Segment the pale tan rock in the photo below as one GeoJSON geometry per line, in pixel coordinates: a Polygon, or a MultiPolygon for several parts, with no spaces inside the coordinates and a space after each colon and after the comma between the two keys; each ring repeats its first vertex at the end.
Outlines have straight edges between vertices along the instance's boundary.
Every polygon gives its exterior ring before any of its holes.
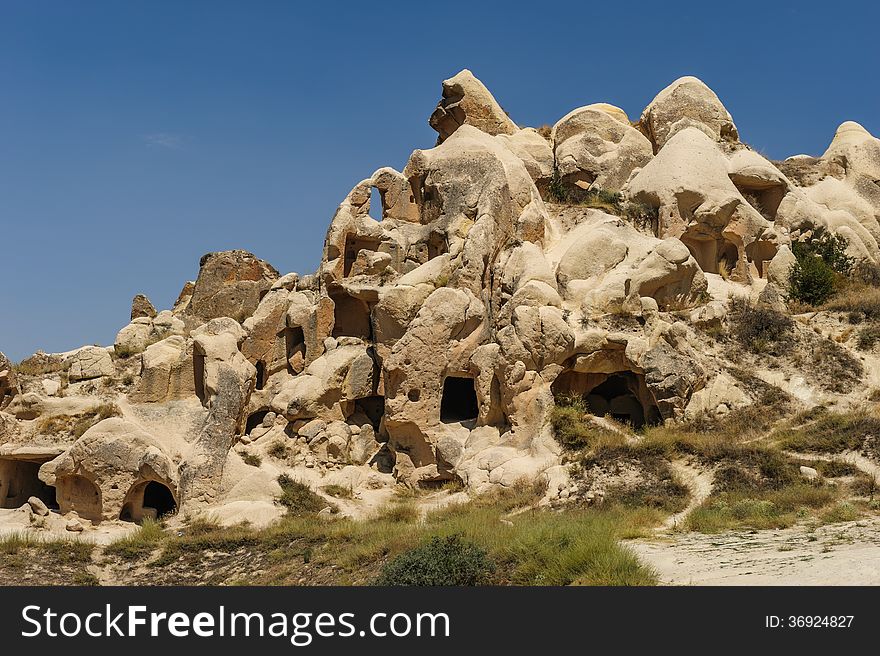
{"type": "Polygon", "coordinates": [[[207,254],[201,258],[199,275],[194,285],[191,298],[186,307],[186,313],[203,321],[223,317],[230,317],[241,323],[256,310],[262,293],[266,292],[279,277],[278,272],[270,265],[247,251],[235,250],[207,254]]]}
{"type": "Polygon", "coordinates": [[[634,171],[644,166],[653,157],[652,145],[645,136],[626,122],[620,120],[622,110],[603,104],[582,107],[571,112],[560,120],[553,128],[552,138],[557,169],[562,183],[575,184],[583,188],[596,188],[608,191],[619,191],[634,171]]]}
{"type": "Polygon", "coordinates": [[[110,354],[106,348],[94,346],[87,346],[76,351],[65,359],[65,365],[69,367],[68,374],[69,380],[74,381],[86,380],[113,375],[115,370],[110,354]]]}
{"type": "Polygon", "coordinates": [[[438,143],[444,141],[462,125],[470,125],[490,135],[505,134],[514,134],[518,128],[484,85],[469,70],[464,69],[451,78],[443,81],[442,88],[442,98],[428,122],[439,134],[438,143]]]}
{"type": "Polygon", "coordinates": [[[654,144],[656,152],[665,146],[671,137],[686,127],[697,127],[718,141],[736,141],[740,138],[732,118],[714,92],[700,80],[691,76],[685,76],[675,81],[659,93],[645,109],[642,114],[639,127],[654,144]]]}

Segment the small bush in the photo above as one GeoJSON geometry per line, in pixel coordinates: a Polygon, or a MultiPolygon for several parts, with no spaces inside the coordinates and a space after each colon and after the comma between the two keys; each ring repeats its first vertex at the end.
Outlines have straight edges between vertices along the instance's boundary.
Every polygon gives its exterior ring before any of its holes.
{"type": "Polygon", "coordinates": [[[323,487],[323,491],[332,496],[339,498],[349,499],[353,497],[353,492],[351,488],[335,484],[331,484],[323,487]]]}
{"type": "Polygon", "coordinates": [[[858,331],[856,345],[859,350],[866,351],[872,350],[877,342],[880,341],[880,325],[873,324],[871,325],[865,326],[858,331]]]}
{"type": "Polygon", "coordinates": [[[288,446],[281,440],[276,440],[267,448],[267,454],[271,457],[278,459],[285,459],[289,452],[288,446]]]}
{"type": "Polygon", "coordinates": [[[811,236],[805,240],[794,242],[791,247],[798,261],[818,257],[832,270],[845,276],[853,270],[854,259],[846,254],[848,243],[844,237],[828,232],[825,227],[811,227],[811,236]]]}
{"type": "Polygon", "coordinates": [[[830,478],[837,478],[847,476],[853,476],[858,474],[859,470],[856,466],[851,463],[838,459],[834,459],[829,461],[819,461],[810,465],[816,468],[823,477],[830,478]]]}
{"type": "Polygon", "coordinates": [[[788,342],[793,332],[794,325],[792,319],[786,315],[769,308],[751,305],[746,299],[739,297],[732,297],[729,302],[729,314],[733,336],[744,346],[753,352],[760,353],[778,345],[788,342]]]}
{"type": "Polygon", "coordinates": [[[581,396],[560,396],[555,399],[556,404],[551,413],[551,422],[556,438],[565,449],[576,450],[595,447],[602,444],[623,442],[622,436],[613,431],[601,427],[589,420],[585,403],[581,396]]]}
{"type": "Polygon", "coordinates": [[[277,502],[286,508],[289,515],[298,515],[316,513],[329,506],[331,511],[338,510],[304,484],[291,478],[286,474],[281,474],[277,480],[282,490],[281,496],[277,498],[277,502]]]}
{"type": "Polygon", "coordinates": [[[474,586],[486,583],[495,569],[485,550],[473,543],[464,540],[458,535],[444,537],[432,537],[427,543],[400,554],[384,566],[380,575],[375,581],[375,585],[386,586],[474,586]]]}
{"type": "Polygon", "coordinates": [[[788,293],[790,299],[816,306],[820,305],[830,298],[835,288],[835,279],[834,270],[818,256],[810,254],[804,257],[798,258],[790,270],[788,293]]]}
{"type": "Polygon", "coordinates": [[[256,467],[260,467],[262,463],[262,459],[258,454],[254,454],[249,452],[242,452],[242,458],[245,463],[250,466],[256,467]]]}

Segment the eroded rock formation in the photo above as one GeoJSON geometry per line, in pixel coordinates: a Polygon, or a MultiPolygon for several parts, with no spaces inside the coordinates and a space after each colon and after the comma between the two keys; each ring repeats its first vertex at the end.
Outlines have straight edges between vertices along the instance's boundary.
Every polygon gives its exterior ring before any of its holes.
{"type": "Polygon", "coordinates": [[[321,264],[315,275],[279,274],[271,265],[242,250],[204,255],[196,282],[187,282],[172,309],[160,312],[141,294],[132,303],[131,322],[120,330],[112,348],[88,346],[66,354],[37,354],[16,368],[0,353],[0,481],[6,479],[87,520],[136,520],[174,510],[272,501],[278,472],[301,469],[370,484],[428,486],[456,479],[475,491],[541,476],[554,482],[547,494],[557,493],[564,474],[548,418],[559,395],[579,395],[592,411],[640,426],[750,404],[754,397],[722,368],[694,328],[723,322],[729,294],[779,303],[794,259],[791,240],[819,225],[845,238],[850,255],[862,262],[880,263],[880,142],[855,122],[842,124],[824,155],[771,162],[745,144],[719,98],[697,78],[681,78],[658,94],[634,125],[620,108],[603,103],[587,104],[561,118],[548,134],[516,125],[480,81],[466,70],[443,82],[441,101],[429,121],[439,134],[436,147],[414,151],[402,172],[383,167],[354,186],[338,207],[327,232],[321,264]],[[609,197],[606,207],[559,203],[559,191],[609,197]],[[247,467],[242,460],[245,446],[284,461],[247,467]],[[370,215],[373,189],[382,206],[370,215]]]}

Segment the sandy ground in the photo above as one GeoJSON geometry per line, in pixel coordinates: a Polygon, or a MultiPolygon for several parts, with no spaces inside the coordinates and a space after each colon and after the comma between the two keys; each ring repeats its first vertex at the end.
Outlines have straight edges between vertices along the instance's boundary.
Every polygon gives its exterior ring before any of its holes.
{"type": "Polygon", "coordinates": [[[738,531],[714,535],[694,533],[673,534],[648,540],[636,540],[625,542],[639,557],[658,572],[662,584],[673,585],[880,585],[880,517],[828,525],[814,529],[804,526],[758,532],[738,531]]]}

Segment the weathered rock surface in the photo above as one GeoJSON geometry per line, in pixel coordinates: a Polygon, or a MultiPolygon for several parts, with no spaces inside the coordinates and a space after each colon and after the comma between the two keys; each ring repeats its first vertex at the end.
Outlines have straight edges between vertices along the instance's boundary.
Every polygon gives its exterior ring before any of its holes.
{"type": "MultiPolygon", "coordinates": [[[[697,78],[681,78],[659,93],[634,127],[623,110],[605,103],[588,104],[565,115],[550,130],[516,126],[481,82],[466,69],[443,83],[441,99],[429,122],[439,135],[436,147],[414,151],[401,172],[384,166],[356,184],[339,204],[328,228],[320,265],[314,275],[280,274],[268,264],[245,250],[210,253],[201,259],[198,279],[185,284],[172,309],[159,312],[139,294],[111,349],[91,345],[63,354],[38,353],[15,366],[0,353],[0,464],[17,476],[30,476],[34,501],[24,511],[37,518],[53,513],[39,494],[53,485],[67,531],[92,530],[89,521],[145,519],[180,509],[223,509],[227,518],[276,518],[280,473],[320,485],[360,486],[365,495],[394,484],[429,486],[456,479],[475,492],[537,478],[548,483],[548,497],[570,494],[567,470],[549,422],[560,396],[580,396],[592,413],[639,426],[728,413],[754,403],[758,395],[712,335],[726,330],[731,296],[783,312],[796,243],[820,226],[845,239],[848,252],[862,268],[880,265],[880,142],[855,122],[843,123],[822,157],[799,156],[773,163],[741,142],[732,118],[716,95],[697,78]],[[375,190],[381,208],[369,208],[375,190]]],[[[848,394],[819,390],[808,372],[768,368],[754,373],[805,402],[863,402],[870,392],[862,386],[848,394]]],[[[840,349],[852,348],[846,322],[818,313],[794,323],[804,335],[833,334],[840,349]]]]}

